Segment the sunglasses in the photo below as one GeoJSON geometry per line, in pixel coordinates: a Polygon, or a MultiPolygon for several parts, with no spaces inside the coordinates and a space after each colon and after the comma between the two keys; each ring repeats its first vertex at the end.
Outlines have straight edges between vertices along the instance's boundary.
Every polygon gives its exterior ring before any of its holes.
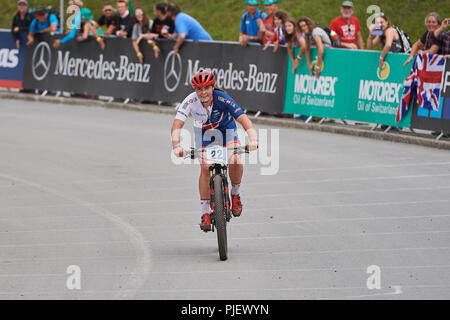
{"type": "Polygon", "coordinates": [[[104,12],[113,11],[113,9],[109,8],[105,9],[103,9],[104,12]]]}

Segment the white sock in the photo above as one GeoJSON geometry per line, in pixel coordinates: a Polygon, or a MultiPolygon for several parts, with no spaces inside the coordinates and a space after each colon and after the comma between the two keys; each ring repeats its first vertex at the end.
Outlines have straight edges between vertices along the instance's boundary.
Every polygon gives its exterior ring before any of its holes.
{"type": "Polygon", "coordinates": [[[238,195],[240,192],[240,184],[232,184],[231,193],[233,195],[238,195]]]}
{"type": "Polygon", "coordinates": [[[201,206],[202,214],[209,213],[210,213],[210,199],[201,199],[201,206]]]}

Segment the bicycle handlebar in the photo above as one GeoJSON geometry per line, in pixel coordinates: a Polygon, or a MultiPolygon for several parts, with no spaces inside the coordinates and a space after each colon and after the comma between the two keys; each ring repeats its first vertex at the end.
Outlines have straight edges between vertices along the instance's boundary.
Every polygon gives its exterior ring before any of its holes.
{"type": "MultiPolygon", "coordinates": [[[[192,159],[199,158],[199,154],[206,151],[205,149],[197,150],[195,148],[191,147],[189,152],[188,153],[186,150],[187,154],[184,158],[185,159],[190,158],[192,159]]],[[[233,155],[236,154],[242,154],[251,152],[248,149],[248,145],[247,145],[244,147],[240,146],[236,147],[226,147],[227,150],[234,150],[233,155]]]]}

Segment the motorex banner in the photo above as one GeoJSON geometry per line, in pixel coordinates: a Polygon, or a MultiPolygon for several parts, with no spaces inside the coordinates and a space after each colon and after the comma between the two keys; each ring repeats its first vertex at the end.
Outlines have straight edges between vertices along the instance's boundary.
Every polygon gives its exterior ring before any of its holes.
{"type": "MultiPolygon", "coordinates": [[[[325,49],[323,68],[319,78],[311,75],[304,56],[294,75],[292,71],[292,65],[290,59],[288,60],[286,91],[284,113],[297,114],[358,121],[404,127],[410,127],[410,114],[399,122],[394,121],[403,90],[403,81],[408,75],[412,64],[402,67],[408,56],[404,54],[389,53],[382,68],[379,68],[379,62],[380,52],[370,51],[358,51],[339,49],[325,49]]],[[[311,49],[311,59],[314,67],[317,62],[317,49],[311,49]]],[[[299,49],[297,47],[294,53],[298,54],[299,49]]]]}

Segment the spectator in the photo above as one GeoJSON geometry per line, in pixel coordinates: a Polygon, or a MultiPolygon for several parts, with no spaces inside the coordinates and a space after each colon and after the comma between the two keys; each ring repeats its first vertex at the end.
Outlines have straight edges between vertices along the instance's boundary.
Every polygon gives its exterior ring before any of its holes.
{"type": "Polygon", "coordinates": [[[176,55],[179,51],[179,50],[185,39],[190,39],[194,41],[205,40],[212,40],[211,36],[208,33],[201,25],[199,22],[190,16],[182,12],[176,3],[171,2],[168,6],[168,14],[175,23],[175,32],[177,35],[177,40],[174,46],[173,50],[176,55]]]}
{"type": "Polygon", "coordinates": [[[119,17],[117,13],[115,13],[113,6],[110,2],[105,2],[102,9],[103,13],[103,14],[97,21],[100,27],[106,25],[106,30],[103,35],[114,35],[115,33],[116,27],[118,24],[118,17],[119,17]]]}
{"type": "Polygon", "coordinates": [[[154,22],[150,32],[155,35],[155,38],[160,38],[160,39],[173,37],[175,30],[175,25],[173,20],[168,16],[167,9],[167,3],[157,3],[153,5],[153,10],[155,17],[154,22]]]}
{"type": "Polygon", "coordinates": [[[79,31],[83,29],[83,25],[80,13],[82,9],[84,3],[80,0],[70,0],[69,3],[69,8],[73,7],[72,8],[72,14],[75,15],[73,20],[72,21],[72,26],[70,30],[66,36],[61,39],[54,40],[53,47],[58,48],[62,44],[64,44],[73,40],[77,35],[79,31]]]}
{"type": "Polygon", "coordinates": [[[385,58],[389,52],[394,52],[398,53],[404,51],[402,41],[399,34],[395,28],[391,26],[391,23],[388,17],[383,14],[385,13],[380,13],[376,15],[375,24],[372,24],[369,28],[369,35],[367,43],[367,47],[371,49],[375,47],[381,43],[383,47],[379,60],[379,65],[380,69],[383,67],[385,58]],[[374,36],[374,32],[376,33],[377,30],[382,34],[374,36]]]}
{"type": "Polygon", "coordinates": [[[259,2],[258,0],[246,0],[245,3],[248,11],[243,14],[241,20],[239,41],[241,46],[246,47],[249,42],[261,44],[262,40],[262,36],[259,31],[261,25],[263,20],[267,17],[267,13],[261,13],[258,8],[259,2]]]}
{"type": "Polygon", "coordinates": [[[17,50],[20,46],[19,33],[23,32],[24,33],[28,33],[30,25],[33,19],[31,14],[28,11],[28,4],[26,0],[19,0],[17,4],[18,5],[18,9],[15,14],[12,20],[11,32],[15,42],[17,50]]]}
{"type": "Polygon", "coordinates": [[[352,1],[344,1],[341,6],[341,16],[338,17],[332,20],[329,28],[337,33],[340,39],[341,43],[341,48],[356,49],[364,49],[364,44],[363,39],[361,33],[361,27],[358,18],[353,16],[354,11],[354,7],[352,1]]]}
{"type": "Polygon", "coordinates": [[[445,31],[450,25],[450,18],[447,18],[442,22],[440,27],[439,28],[435,30],[434,34],[436,38],[440,42],[441,46],[440,47],[439,54],[443,55],[447,58],[450,58],[450,33],[449,31],[445,31]]]}
{"type": "Polygon", "coordinates": [[[148,39],[147,43],[153,47],[155,58],[158,58],[160,50],[156,44],[154,40],[151,40],[152,35],[150,32],[153,22],[154,21],[150,20],[143,10],[143,9],[139,7],[135,9],[135,20],[136,22],[133,28],[132,39],[132,44],[135,51],[140,62],[143,63],[144,59],[142,52],[140,51],[139,44],[141,40],[145,38],[148,39]]]}
{"type": "Polygon", "coordinates": [[[86,8],[82,8],[80,12],[81,19],[83,24],[83,34],[78,36],[76,40],[81,41],[87,40],[88,36],[94,36],[94,37],[99,44],[102,50],[105,48],[105,44],[103,38],[99,35],[103,35],[103,33],[99,25],[93,18],[93,16],[90,10],[86,8]]]}
{"type": "Polygon", "coordinates": [[[284,36],[284,25],[288,17],[287,13],[281,10],[279,10],[275,13],[274,17],[275,31],[274,29],[275,34],[266,44],[263,48],[263,50],[266,50],[270,44],[274,43],[274,48],[273,52],[277,51],[280,44],[285,45],[286,44],[284,36]]]}
{"type": "Polygon", "coordinates": [[[321,28],[316,26],[315,22],[311,18],[305,17],[301,17],[298,21],[298,25],[300,29],[303,33],[305,38],[305,46],[308,67],[310,71],[312,77],[315,71],[316,75],[318,79],[323,68],[323,64],[324,48],[329,48],[332,46],[331,41],[327,33],[321,28]],[[314,47],[318,49],[318,58],[317,63],[314,69],[311,61],[310,52],[310,48],[314,47]]]}
{"type": "Polygon", "coordinates": [[[135,22],[133,15],[129,12],[128,8],[129,8],[128,2],[124,0],[118,0],[117,3],[117,8],[118,14],[117,23],[115,31],[115,35],[119,37],[124,37],[131,38],[133,29],[135,22]]]}
{"type": "Polygon", "coordinates": [[[59,22],[55,14],[47,13],[46,9],[42,6],[38,6],[35,10],[35,19],[31,22],[28,37],[27,45],[31,45],[34,41],[34,37],[35,33],[54,33],[59,32],[59,22]]]}
{"type": "Polygon", "coordinates": [[[438,39],[434,35],[434,31],[439,28],[442,22],[442,19],[437,13],[433,12],[426,17],[425,22],[427,29],[418,41],[413,45],[409,58],[405,61],[404,66],[405,66],[412,61],[417,53],[423,50],[424,52],[431,53],[438,53],[440,47],[440,43],[438,39]]]}
{"type": "Polygon", "coordinates": [[[262,43],[265,45],[275,34],[274,14],[278,11],[278,0],[265,0],[263,4],[264,4],[267,17],[263,20],[263,24],[261,27],[261,31],[263,35],[262,38],[262,43]]]}
{"type": "Polygon", "coordinates": [[[302,57],[306,50],[306,44],[303,33],[300,30],[295,19],[291,18],[287,18],[285,23],[284,36],[286,42],[288,46],[288,53],[291,60],[293,66],[292,73],[296,73],[295,72],[300,62],[302,57]],[[298,56],[294,59],[293,52],[293,47],[301,47],[300,52],[298,56]]]}

